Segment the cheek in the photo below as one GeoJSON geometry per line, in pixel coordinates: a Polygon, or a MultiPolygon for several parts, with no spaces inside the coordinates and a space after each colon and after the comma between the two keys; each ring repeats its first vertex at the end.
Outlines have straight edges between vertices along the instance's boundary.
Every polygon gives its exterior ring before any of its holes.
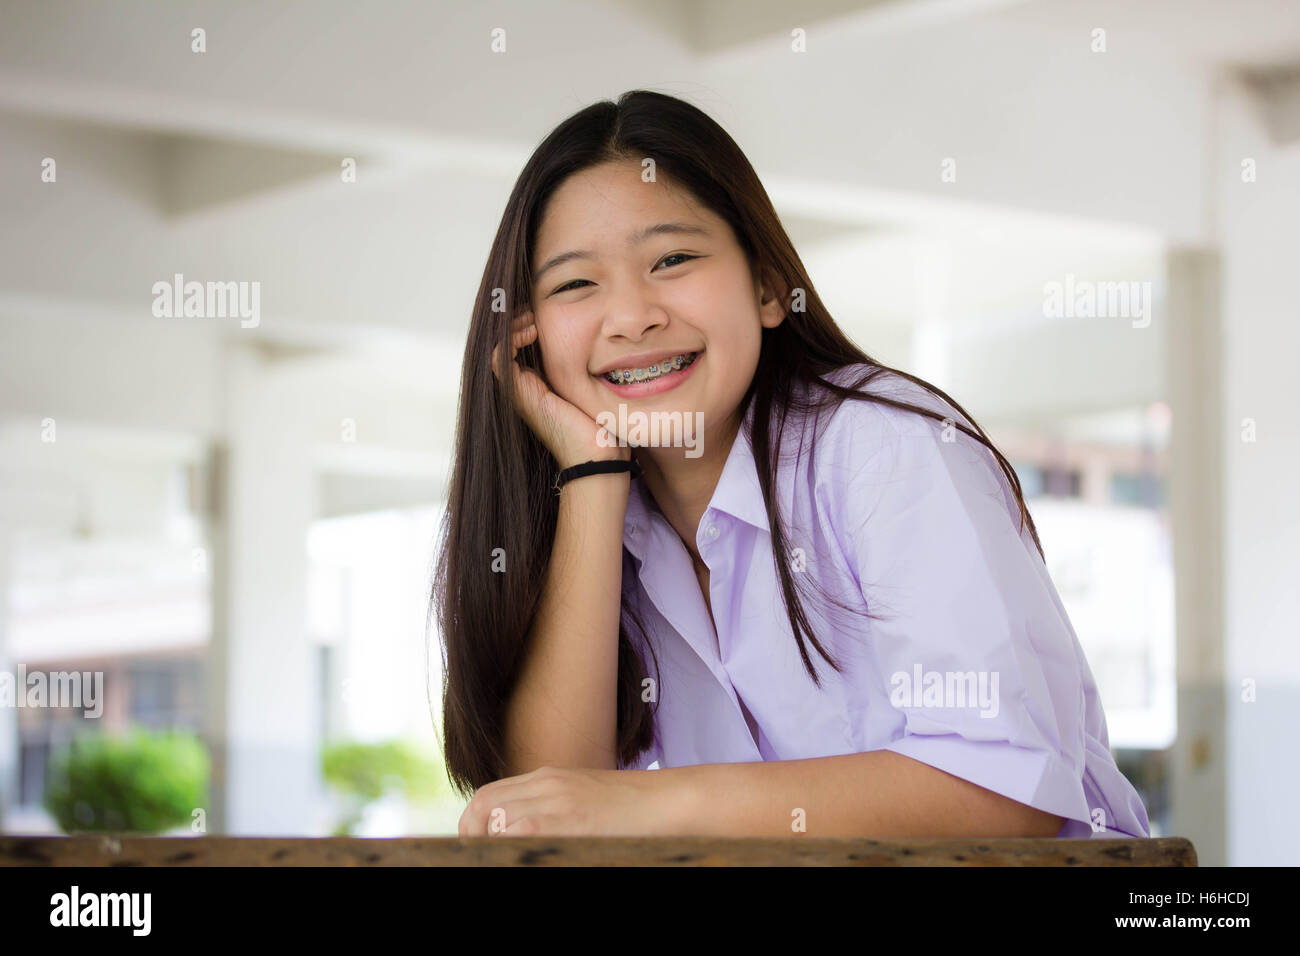
{"type": "Polygon", "coordinates": [[[704,284],[690,290],[690,294],[677,303],[681,315],[690,316],[692,324],[703,334],[713,356],[713,364],[719,368],[745,364],[756,360],[761,343],[762,324],[752,299],[752,292],[738,282],[704,284]]]}
{"type": "Polygon", "coordinates": [[[761,328],[752,288],[748,287],[740,274],[733,275],[729,272],[703,275],[698,282],[682,282],[674,291],[675,295],[671,307],[676,309],[712,341],[718,344],[742,347],[758,334],[757,329],[761,328]]]}
{"type": "Polygon", "coordinates": [[[584,387],[590,378],[587,370],[589,358],[588,346],[573,332],[555,324],[539,325],[539,342],[545,379],[556,392],[566,398],[584,387]]]}

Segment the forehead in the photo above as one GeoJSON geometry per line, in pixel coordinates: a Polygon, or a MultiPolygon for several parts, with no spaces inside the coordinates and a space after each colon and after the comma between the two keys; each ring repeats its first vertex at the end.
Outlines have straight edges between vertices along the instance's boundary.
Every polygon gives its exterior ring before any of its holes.
{"type": "Polygon", "coordinates": [[[721,237],[724,231],[716,228],[720,221],[685,190],[676,187],[660,174],[654,182],[643,182],[640,163],[609,163],[583,170],[568,177],[552,194],[543,213],[536,239],[537,262],[570,243],[589,248],[594,244],[614,246],[622,243],[625,236],[636,228],[662,221],[683,221],[704,226],[721,237]]]}

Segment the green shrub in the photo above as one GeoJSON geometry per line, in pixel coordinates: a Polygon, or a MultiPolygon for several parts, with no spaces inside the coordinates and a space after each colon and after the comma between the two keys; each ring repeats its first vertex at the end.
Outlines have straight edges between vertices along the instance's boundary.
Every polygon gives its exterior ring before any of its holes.
{"type": "Polygon", "coordinates": [[[436,758],[424,754],[405,741],[396,740],[375,744],[345,741],[327,744],[322,750],[322,772],[327,783],[342,794],[345,804],[345,814],[334,830],[335,835],[350,835],[361,820],[366,805],[389,792],[402,791],[408,799],[416,802],[436,799],[445,794],[447,788],[439,774],[440,764],[436,758]]]}
{"type": "Polygon", "coordinates": [[[207,753],[196,735],[186,732],[154,732],[136,728],[121,738],[98,733],[79,737],[53,755],[43,804],[65,833],[106,831],[158,833],[191,821],[193,809],[206,806],[210,765],[207,753]]]}

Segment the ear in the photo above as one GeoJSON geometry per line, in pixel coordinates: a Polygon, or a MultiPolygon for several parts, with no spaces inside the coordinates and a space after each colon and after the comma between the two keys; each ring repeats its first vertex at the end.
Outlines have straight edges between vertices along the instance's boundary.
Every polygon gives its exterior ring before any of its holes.
{"type": "Polygon", "coordinates": [[[760,321],[764,328],[774,328],[780,325],[788,312],[788,291],[778,277],[769,271],[764,272],[764,282],[756,286],[760,310],[760,321]]]}

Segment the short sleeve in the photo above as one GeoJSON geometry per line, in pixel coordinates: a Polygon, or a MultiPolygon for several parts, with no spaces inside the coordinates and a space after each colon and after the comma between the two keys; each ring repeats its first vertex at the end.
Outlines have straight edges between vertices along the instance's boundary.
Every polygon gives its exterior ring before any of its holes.
{"type": "MultiPolygon", "coordinates": [[[[871,699],[902,713],[894,739],[884,747],[1041,810],[1086,823],[1089,819],[1083,784],[1086,662],[1027,526],[1022,531],[1013,492],[989,450],[954,426],[905,410],[849,399],[836,414],[841,420],[836,454],[842,489],[840,538],[869,612],[870,657],[878,686],[871,699]]],[[[929,401],[907,398],[963,420],[927,392],[929,401]]]]}

